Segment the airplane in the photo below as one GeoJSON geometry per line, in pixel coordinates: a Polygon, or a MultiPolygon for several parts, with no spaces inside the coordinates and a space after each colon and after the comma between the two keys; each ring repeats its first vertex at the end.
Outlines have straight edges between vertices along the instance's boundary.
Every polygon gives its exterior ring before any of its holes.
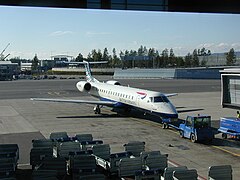
{"type": "Polygon", "coordinates": [[[79,81],[76,85],[77,89],[81,92],[85,92],[99,99],[98,101],[77,100],[69,99],[61,99],[39,98],[31,98],[31,100],[38,101],[45,101],[67,103],[81,103],[92,104],[96,105],[94,109],[95,114],[101,114],[101,108],[104,106],[112,107],[114,109],[123,109],[127,112],[131,111],[131,109],[136,109],[144,112],[144,114],[150,114],[155,115],[161,119],[178,119],[178,113],[175,107],[168,98],[169,97],[177,95],[176,93],[172,94],[166,94],[159,92],[130,87],[128,86],[123,86],[117,81],[113,80],[109,80],[105,82],[101,82],[94,78],[91,73],[90,64],[99,64],[104,62],[103,61],[95,62],[82,61],[84,62],[71,62],[68,64],[81,64],[85,65],[86,81],[79,81]]]}

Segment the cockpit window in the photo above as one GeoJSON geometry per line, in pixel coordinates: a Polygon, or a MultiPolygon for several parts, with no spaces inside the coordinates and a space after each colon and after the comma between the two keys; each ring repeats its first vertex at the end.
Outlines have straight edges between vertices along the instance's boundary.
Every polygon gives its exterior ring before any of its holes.
{"type": "Polygon", "coordinates": [[[169,101],[167,97],[165,96],[156,96],[158,97],[153,97],[153,102],[156,103],[160,102],[164,102],[168,103],[169,101]]]}

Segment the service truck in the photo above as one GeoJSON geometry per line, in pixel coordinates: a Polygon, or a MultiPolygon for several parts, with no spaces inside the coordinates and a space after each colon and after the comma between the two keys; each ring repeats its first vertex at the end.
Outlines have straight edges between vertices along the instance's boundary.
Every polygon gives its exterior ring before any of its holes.
{"type": "Polygon", "coordinates": [[[221,134],[222,132],[222,138],[226,139],[228,136],[239,140],[240,138],[240,120],[239,118],[229,117],[224,117],[220,118],[220,126],[218,130],[221,134]]]}
{"type": "Polygon", "coordinates": [[[165,119],[163,121],[163,127],[165,128],[172,127],[178,130],[182,138],[187,138],[191,140],[192,142],[203,141],[210,142],[213,140],[214,136],[213,130],[211,126],[211,116],[205,115],[200,115],[194,116],[188,115],[185,120],[177,120],[173,121],[165,119]]]}

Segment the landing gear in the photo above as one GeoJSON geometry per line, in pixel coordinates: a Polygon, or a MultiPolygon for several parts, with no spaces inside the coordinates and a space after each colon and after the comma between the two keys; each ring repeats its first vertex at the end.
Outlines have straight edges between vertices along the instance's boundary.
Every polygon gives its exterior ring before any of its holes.
{"type": "Polygon", "coordinates": [[[227,134],[226,133],[222,133],[222,137],[223,139],[227,139],[227,134]]]}
{"type": "Polygon", "coordinates": [[[101,114],[101,110],[99,105],[96,105],[94,108],[94,113],[97,114],[101,114]]]}
{"type": "Polygon", "coordinates": [[[168,129],[169,127],[170,126],[166,123],[163,123],[162,128],[164,129],[168,129]]]}

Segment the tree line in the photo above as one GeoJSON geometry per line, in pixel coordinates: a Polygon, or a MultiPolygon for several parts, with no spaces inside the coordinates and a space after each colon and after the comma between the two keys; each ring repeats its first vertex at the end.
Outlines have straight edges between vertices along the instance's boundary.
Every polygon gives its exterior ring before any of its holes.
{"type": "Polygon", "coordinates": [[[85,59],[81,53],[75,58],[75,61],[84,61],[82,60],[91,61],[106,61],[110,62],[105,66],[115,68],[115,67],[128,68],[132,68],[136,67],[143,68],[156,68],[179,67],[191,67],[206,66],[206,61],[199,62],[199,56],[207,56],[211,55],[211,51],[203,47],[202,49],[194,49],[193,53],[188,53],[185,57],[177,56],[174,53],[173,48],[169,49],[165,48],[162,52],[160,52],[154,48],[148,48],[142,45],[136,50],[130,50],[120,51],[119,57],[117,54],[115,48],[112,49],[112,54],[110,55],[107,48],[104,48],[103,53],[99,48],[98,50],[94,49],[90,52],[85,59]]]}
{"type": "MultiPolygon", "coordinates": [[[[132,68],[136,67],[143,68],[167,68],[190,67],[201,67],[199,66],[205,67],[207,62],[204,57],[200,63],[199,58],[201,56],[211,56],[211,50],[204,48],[198,49],[194,49],[192,53],[188,53],[186,56],[176,56],[173,49],[168,49],[166,48],[160,52],[154,48],[148,48],[142,45],[136,50],[130,50],[120,51],[119,56],[117,53],[115,48],[112,49],[111,53],[109,53],[108,49],[104,47],[103,51],[94,49],[85,57],[80,53],[78,55],[74,60],[80,62],[84,60],[89,61],[106,61],[109,63],[101,65],[101,67],[116,68],[116,67],[121,68],[132,68]]],[[[13,62],[18,63],[26,61],[27,62],[32,62],[32,69],[35,70],[39,68],[39,60],[36,54],[32,60],[25,60],[18,58],[13,58],[9,60],[13,62]]],[[[226,65],[234,65],[236,62],[236,57],[235,52],[232,47],[229,52],[225,53],[226,57],[226,65]]]]}

